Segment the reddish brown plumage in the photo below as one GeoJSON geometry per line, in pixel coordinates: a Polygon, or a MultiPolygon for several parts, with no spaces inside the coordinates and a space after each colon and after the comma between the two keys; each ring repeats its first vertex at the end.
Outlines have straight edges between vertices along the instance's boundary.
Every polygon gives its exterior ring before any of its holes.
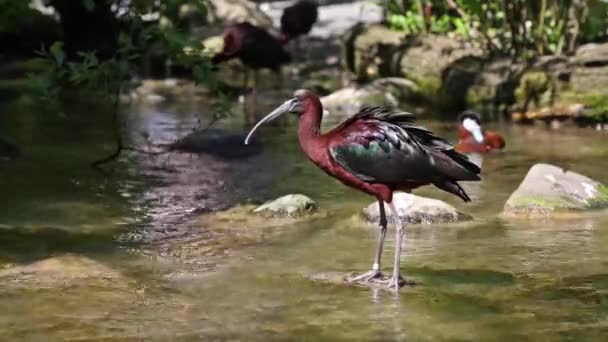
{"type": "Polygon", "coordinates": [[[408,191],[423,185],[430,184],[458,196],[465,201],[471,200],[457,182],[462,180],[471,181],[479,180],[480,168],[454,150],[452,145],[423,127],[414,125],[415,119],[411,113],[392,111],[379,107],[365,107],[337,127],[325,134],[320,134],[323,108],[317,95],[307,90],[296,90],[293,97],[260,120],[251,130],[245,140],[245,145],[258,127],[287,113],[293,113],[299,115],[298,137],[302,150],[309,159],[326,173],[346,185],[377,197],[380,215],[379,220],[381,228],[371,271],[349,279],[350,282],[364,281],[368,282],[381,277],[380,266],[383,246],[388,222],[384,206],[386,202],[390,206],[394,222],[397,226],[395,238],[395,253],[392,277],[386,282],[389,287],[398,289],[402,283],[400,276],[400,260],[403,235],[403,224],[393,200],[393,191],[398,190],[408,191]]]}
{"type": "Polygon", "coordinates": [[[413,123],[413,118],[406,113],[397,113],[393,114],[378,107],[369,107],[368,112],[362,111],[322,136],[319,132],[322,116],[322,105],[317,96],[309,91],[298,97],[303,110],[299,120],[299,141],[303,151],[311,161],[328,174],[349,186],[374,196],[391,204],[393,191],[398,190],[409,191],[422,185],[433,184],[444,190],[460,196],[466,202],[469,198],[455,181],[462,180],[478,180],[479,168],[454,151],[447,142],[421,127],[405,124],[409,121],[413,123]],[[403,151],[396,151],[387,160],[382,152],[376,159],[380,173],[371,171],[366,175],[357,174],[356,166],[349,170],[350,165],[343,160],[336,159],[337,151],[344,147],[363,146],[363,153],[372,153],[369,147],[371,143],[381,142],[382,129],[387,127],[394,130],[399,134],[396,148],[403,147],[403,151]],[[407,165],[411,170],[396,170],[383,175],[381,169],[387,165],[407,165]],[[382,121],[382,114],[387,117],[386,121],[382,121]],[[403,160],[393,163],[402,156],[403,160]],[[400,119],[403,126],[397,125],[400,119]],[[435,161],[429,162],[429,157],[435,161]],[[369,179],[376,176],[375,180],[369,179]],[[407,127],[408,131],[402,128],[407,127]]]}
{"type": "Polygon", "coordinates": [[[264,30],[249,23],[241,23],[228,26],[225,30],[223,35],[224,43],[223,51],[212,58],[212,63],[220,63],[237,57],[246,66],[253,69],[268,68],[276,71],[284,64],[289,63],[291,59],[288,53],[284,49],[281,42],[264,30]]]}

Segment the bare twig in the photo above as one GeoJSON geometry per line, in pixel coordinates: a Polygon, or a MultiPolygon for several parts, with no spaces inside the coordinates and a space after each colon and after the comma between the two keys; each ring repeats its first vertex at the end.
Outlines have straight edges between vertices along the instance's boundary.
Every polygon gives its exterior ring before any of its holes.
{"type": "Polygon", "coordinates": [[[109,155],[105,157],[92,162],[91,165],[93,167],[98,167],[108,162],[115,160],[119,156],[121,152],[124,148],[123,143],[120,124],[118,114],[119,116],[119,111],[120,97],[121,87],[119,86],[116,91],[114,96],[114,100],[112,118],[112,123],[114,130],[113,129],[116,143],[116,147],[114,151],[109,155]]]}
{"type": "Polygon", "coordinates": [[[539,13],[539,17],[538,38],[537,47],[539,55],[543,55],[544,53],[545,39],[545,19],[545,13],[547,4],[547,0],[541,0],[541,8],[539,13]]]}
{"type": "Polygon", "coordinates": [[[427,33],[428,31],[428,19],[425,14],[424,7],[421,0],[415,0],[417,9],[422,21],[422,31],[423,33],[427,33]]]}

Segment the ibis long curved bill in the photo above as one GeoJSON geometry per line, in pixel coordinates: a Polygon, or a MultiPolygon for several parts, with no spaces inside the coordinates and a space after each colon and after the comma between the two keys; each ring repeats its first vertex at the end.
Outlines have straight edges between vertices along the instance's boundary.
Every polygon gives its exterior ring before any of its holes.
{"type": "Polygon", "coordinates": [[[244,142],[245,145],[248,145],[250,139],[254,132],[262,125],[267,122],[269,122],[289,112],[295,108],[298,104],[298,99],[290,99],[277,108],[269,114],[257,122],[253,128],[249,132],[244,142]]]}

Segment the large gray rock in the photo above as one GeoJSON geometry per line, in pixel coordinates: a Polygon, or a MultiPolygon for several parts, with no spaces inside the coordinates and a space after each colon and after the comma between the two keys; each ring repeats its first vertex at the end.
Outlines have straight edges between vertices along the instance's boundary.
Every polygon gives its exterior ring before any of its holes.
{"type": "Polygon", "coordinates": [[[349,116],[354,114],[360,110],[363,105],[380,105],[389,108],[395,108],[402,104],[412,101],[419,97],[418,88],[412,81],[406,79],[394,77],[390,77],[376,80],[362,86],[353,86],[341,89],[321,98],[322,105],[331,115],[344,116],[349,116]]]}
{"type": "Polygon", "coordinates": [[[575,55],[572,59],[572,63],[579,65],[595,66],[608,65],[608,43],[588,43],[580,46],[576,51],[575,55]]]}
{"type": "Polygon", "coordinates": [[[583,93],[597,93],[608,94],[608,43],[598,44],[592,43],[580,46],[577,50],[575,55],[572,59],[573,68],[571,78],[572,89],[576,92],[583,93]]]}
{"type": "Polygon", "coordinates": [[[510,196],[504,207],[503,214],[510,216],[545,216],[566,211],[577,211],[604,208],[608,207],[608,188],[600,183],[580,174],[547,164],[536,164],[530,170],[515,192],[510,196]]]}
{"type": "Polygon", "coordinates": [[[445,36],[433,35],[412,38],[403,33],[391,30],[385,26],[379,25],[356,25],[345,36],[343,44],[343,58],[347,68],[363,79],[392,76],[405,77],[419,82],[440,84],[446,68],[456,62],[464,58],[483,57],[483,51],[463,41],[445,36]]]}
{"type": "Polygon", "coordinates": [[[281,216],[298,217],[313,213],[318,210],[317,204],[313,200],[306,196],[301,194],[290,194],[265,203],[254,210],[255,213],[265,214],[272,216],[281,216]]]}
{"type": "MultiPolygon", "coordinates": [[[[450,205],[442,201],[434,199],[422,197],[407,193],[397,192],[393,196],[393,200],[402,221],[409,224],[422,224],[445,223],[467,220],[472,218],[468,215],[460,212],[450,205]]],[[[371,224],[378,225],[380,218],[379,210],[377,201],[363,209],[363,217],[371,224]]],[[[393,223],[392,215],[389,207],[385,206],[388,222],[393,223]]]]}

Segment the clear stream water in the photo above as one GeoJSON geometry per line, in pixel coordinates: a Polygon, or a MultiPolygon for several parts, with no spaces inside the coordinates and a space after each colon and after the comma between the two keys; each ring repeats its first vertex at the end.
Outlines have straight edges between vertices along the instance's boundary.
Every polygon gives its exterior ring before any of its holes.
{"type": "MultiPolygon", "coordinates": [[[[172,154],[154,157],[127,155],[101,173],[88,167],[88,163],[111,149],[110,123],[95,115],[95,107],[81,107],[62,115],[44,115],[19,106],[3,105],[0,120],[0,133],[23,147],[24,159],[0,163],[0,337],[2,341],[257,341],[286,340],[333,341],[435,341],[442,340],[513,341],[605,341],[608,337],[608,212],[594,212],[575,218],[555,220],[511,220],[498,217],[505,201],[534,162],[550,162],[608,183],[608,149],[606,133],[568,128],[553,132],[542,127],[499,127],[507,139],[508,151],[485,158],[482,184],[467,186],[476,200],[469,205],[429,187],[418,190],[418,194],[444,199],[476,218],[472,221],[458,224],[408,226],[401,271],[419,284],[396,293],[313,281],[310,275],[326,272],[364,272],[370,265],[377,231],[350,218],[373,199],[346,188],[319,171],[300,154],[293,127],[260,130],[265,143],[262,155],[232,162],[205,155],[172,154]],[[214,249],[215,243],[226,239],[205,224],[195,225],[197,215],[292,192],[305,193],[317,201],[329,213],[321,218],[275,228],[260,240],[214,249]],[[169,253],[177,245],[189,245],[190,254],[169,253]]],[[[143,148],[142,131],[156,142],[169,141],[194,129],[197,107],[167,106],[158,108],[127,108],[126,136],[143,148]]],[[[424,123],[454,139],[454,128],[448,123],[424,123]]],[[[384,264],[392,260],[392,235],[389,231],[384,264]]],[[[257,228],[237,226],[242,232],[257,228]]]]}

